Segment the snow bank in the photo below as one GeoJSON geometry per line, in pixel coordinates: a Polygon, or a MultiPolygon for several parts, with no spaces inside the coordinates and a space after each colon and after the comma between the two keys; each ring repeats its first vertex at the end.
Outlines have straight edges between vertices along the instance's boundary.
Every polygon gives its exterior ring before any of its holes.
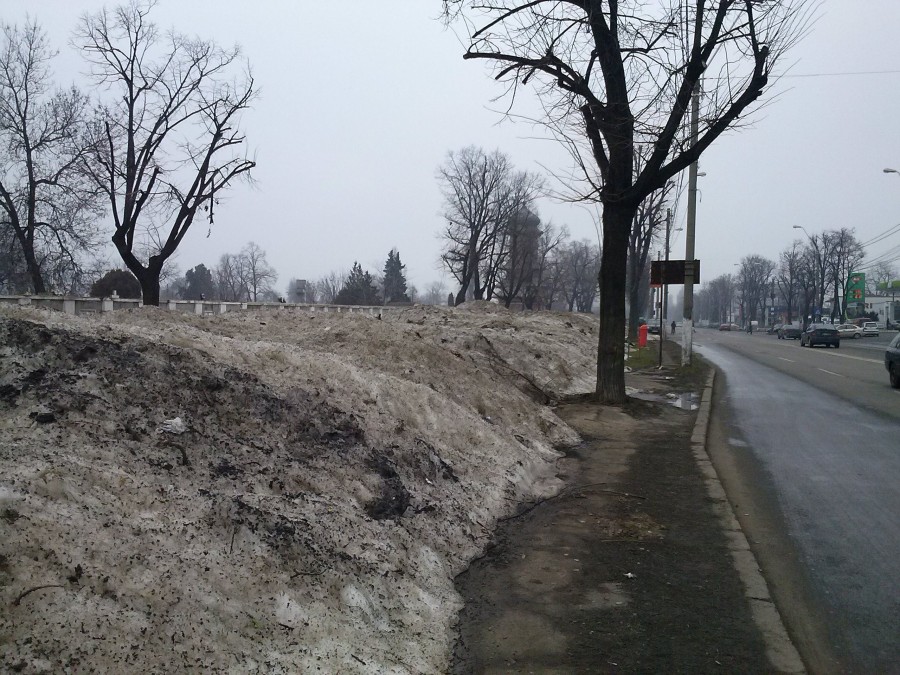
{"type": "Polygon", "coordinates": [[[497,519],[523,502],[555,492],[555,447],[578,439],[547,405],[555,396],[593,389],[596,324],[594,318],[552,313],[514,313],[480,303],[459,309],[413,307],[378,319],[363,314],[299,313],[287,309],[203,317],[147,308],[82,318],[31,310],[0,310],[0,603],[0,664],[24,672],[171,672],[192,668],[208,672],[443,672],[448,664],[453,622],[461,604],[452,580],[484,546],[497,519]]]}

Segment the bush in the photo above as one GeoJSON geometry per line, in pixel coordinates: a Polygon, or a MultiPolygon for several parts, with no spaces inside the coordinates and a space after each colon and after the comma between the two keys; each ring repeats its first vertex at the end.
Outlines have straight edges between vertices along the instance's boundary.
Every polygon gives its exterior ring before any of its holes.
{"type": "Polygon", "coordinates": [[[120,298],[139,299],[142,297],[142,293],[140,284],[136,277],[130,272],[126,270],[116,269],[107,273],[93,284],[90,289],[90,296],[99,298],[112,296],[114,291],[120,298]]]}

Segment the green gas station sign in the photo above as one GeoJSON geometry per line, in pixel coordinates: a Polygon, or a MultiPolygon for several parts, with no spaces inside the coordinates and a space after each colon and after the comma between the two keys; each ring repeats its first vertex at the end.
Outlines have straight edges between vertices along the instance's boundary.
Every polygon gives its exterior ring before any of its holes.
{"type": "Polygon", "coordinates": [[[851,273],[847,281],[846,290],[846,301],[848,305],[853,304],[861,305],[865,303],[865,273],[851,273]]]}

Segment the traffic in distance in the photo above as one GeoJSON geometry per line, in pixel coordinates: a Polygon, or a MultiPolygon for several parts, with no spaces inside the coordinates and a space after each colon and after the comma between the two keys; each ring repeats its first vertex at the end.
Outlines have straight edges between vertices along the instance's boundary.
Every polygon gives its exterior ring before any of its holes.
{"type": "MultiPolygon", "coordinates": [[[[801,347],[840,348],[841,339],[860,340],[871,337],[879,337],[885,328],[874,321],[862,321],[857,323],[848,323],[835,325],[830,323],[811,323],[805,328],[799,324],[786,324],[776,323],[766,329],[765,334],[774,335],[781,340],[798,340],[801,347]]],[[[884,362],[890,386],[900,390],[900,332],[888,344],[884,354],[884,362]]],[[[749,333],[755,332],[756,322],[751,322],[743,329],[734,323],[723,323],[718,326],[718,331],[745,331],[749,333]]]]}

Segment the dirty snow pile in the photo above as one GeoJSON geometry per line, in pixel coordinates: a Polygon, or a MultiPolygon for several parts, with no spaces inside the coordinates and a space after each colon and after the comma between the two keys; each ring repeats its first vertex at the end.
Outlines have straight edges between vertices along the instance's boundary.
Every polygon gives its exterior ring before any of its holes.
{"type": "Polygon", "coordinates": [[[512,313],[486,302],[459,308],[412,307],[376,315],[289,309],[198,316],[150,308],[83,317],[17,308],[0,312],[0,670],[23,672],[200,672],[271,673],[322,672],[427,673],[447,670],[459,600],[452,579],[484,548],[497,519],[514,511],[519,503],[554,493],[556,448],[578,440],[547,404],[559,395],[593,390],[596,319],[555,313],[512,313]]]}

